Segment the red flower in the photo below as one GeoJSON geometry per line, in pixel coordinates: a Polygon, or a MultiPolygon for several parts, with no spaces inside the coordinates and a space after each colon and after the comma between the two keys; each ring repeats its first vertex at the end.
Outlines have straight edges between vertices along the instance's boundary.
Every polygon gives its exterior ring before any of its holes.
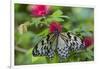
{"type": "Polygon", "coordinates": [[[82,41],[86,48],[92,45],[94,41],[92,37],[88,36],[84,37],[82,41]]]}
{"type": "Polygon", "coordinates": [[[48,14],[50,9],[50,6],[42,5],[32,5],[31,10],[32,15],[37,16],[44,16],[48,14]]]}
{"type": "Polygon", "coordinates": [[[52,22],[49,27],[49,29],[51,33],[55,32],[56,29],[59,33],[60,32],[62,31],[62,25],[60,23],[56,22],[52,22]]]}

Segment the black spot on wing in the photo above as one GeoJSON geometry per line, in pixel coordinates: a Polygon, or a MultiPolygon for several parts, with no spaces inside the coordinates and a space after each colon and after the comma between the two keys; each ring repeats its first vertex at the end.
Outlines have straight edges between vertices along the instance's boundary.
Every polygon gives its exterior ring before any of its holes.
{"type": "Polygon", "coordinates": [[[77,37],[75,36],[74,35],[74,40],[77,41],[77,37]]]}
{"type": "Polygon", "coordinates": [[[71,38],[70,31],[69,33],[68,31],[67,35],[69,38],[70,40],[71,38]]]}
{"type": "Polygon", "coordinates": [[[72,42],[73,47],[75,44],[75,42],[72,42]]]}
{"type": "Polygon", "coordinates": [[[67,44],[68,42],[68,40],[66,39],[67,44]]]}
{"type": "Polygon", "coordinates": [[[47,42],[48,43],[50,36],[51,35],[47,35],[47,40],[46,38],[47,42]]]}
{"type": "Polygon", "coordinates": [[[42,45],[44,45],[44,40],[41,41],[42,45]]]}

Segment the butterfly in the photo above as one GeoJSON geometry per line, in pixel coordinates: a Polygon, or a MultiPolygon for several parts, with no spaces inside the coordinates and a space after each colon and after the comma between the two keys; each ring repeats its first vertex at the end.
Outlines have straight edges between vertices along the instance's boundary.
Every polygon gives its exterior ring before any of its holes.
{"type": "Polygon", "coordinates": [[[53,58],[56,53],[57,53],[60,58],[67,58],[69,56],[69,52],[72,51],[76,51],[81,49],[85,47],[84,46],[82,43],[81,39],[77,36],[70,32],[60,32],[62,27],[61,28],[60,24],[53,22],[50,26],[51,33],[50,33],[45,37],[42,38],[35,47],[34,47],[32,52],[33,56],[46,56],[50,58],[53,58]]]}

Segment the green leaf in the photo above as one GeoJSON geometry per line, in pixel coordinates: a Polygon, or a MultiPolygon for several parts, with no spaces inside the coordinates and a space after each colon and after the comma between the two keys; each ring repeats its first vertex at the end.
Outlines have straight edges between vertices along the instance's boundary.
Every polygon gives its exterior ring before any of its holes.
{"type": "Polygon", "coordinates": [[[31,46],[29,46],[31,42],[31,37],[32,39],[33,35],[31,32],[27,32],[25,33],[20,36],[18,41],[17,44],[24,48],[29,48],[31,46]]]}
{"type": "Polygon", "coordinates": [[[26,64],[32,64],[32,51],[33,49],[32,48],[28,50],[24,55],[23,61],[24,59],[23,63],[26,64]]]}
{"type": "Polygon", "coordinates": [[[50,30],[46,29],[44,30],[40,33],[37,35],[41,36],[45,36],[50,32],[48,31],[50,30]]]}
{"type": "Polygon", "coordinates": [[[65,15],[59,17],[69,19],[71,18],[68,16],[63,16],[65,15]]]}
{"type": "Polygon", "coordinates": [[[51,59],[47,57],[46,58],[47,62],[50,63],[59,63],[59,59],[60,60],[58,55],[56,53],[52,59],[51,59]]]}
{"type": "Polygon", "coordinates": [[[47,18],[47,20],[49,23],[53,21],[57,21],[60,22],[64,21],[64,19],[57,17],[53,17],[51,18],[47,18]]]}
{"type": "Polygon", "coordinates": [[[53,21],[56,21],[61,22],[65,20],[61,18],[53,18],[52,17],[53,21]]]}
{"type": "Polygon", "coordinates": [[[35,64],[43,64],[47,63],[47,61],[45,57],[43,56],[39,57],[41,56],[33,57],[32,55],[32,63],[35,64]]]}
{"type": "Polygon", "coordinates": [[[60,10],[58,10],[54,12],[51,16],[52,17],[58,17],[62,16],[63,12],[60,10]]]}
{"type": "Polygon", "coordinates": [[[43,17],[38,17],[40,18],[32,18],[32,22],[31,25],[35,25],[37,28],[40,23],[41,23],[41,19],[43,19],[43,17]]]}

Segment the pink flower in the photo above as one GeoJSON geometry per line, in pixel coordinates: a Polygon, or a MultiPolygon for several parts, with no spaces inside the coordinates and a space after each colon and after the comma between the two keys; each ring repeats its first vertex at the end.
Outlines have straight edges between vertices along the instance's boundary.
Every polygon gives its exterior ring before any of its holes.
{"type": "Polygon", "coordinates": [[[49,27],[49,31],[52,33],[56,31],[57,30],[59,32],[63,31],[62,30],[62,25],[60,23],[56,22],[52,22],[49,27]]]}
{"type": "Polygon", "coordinates": [[[86,48],[92,45],[94,41],[92,37],[88,36],[84,37],[82,41],[86,48]]]}
{"type": "Polygon", "coordinates": [[[32,5],[31,10],[32,15],[37,16],[44,16],[48,14],[50,10],[50,6],[42,5],[32,5]]]}

